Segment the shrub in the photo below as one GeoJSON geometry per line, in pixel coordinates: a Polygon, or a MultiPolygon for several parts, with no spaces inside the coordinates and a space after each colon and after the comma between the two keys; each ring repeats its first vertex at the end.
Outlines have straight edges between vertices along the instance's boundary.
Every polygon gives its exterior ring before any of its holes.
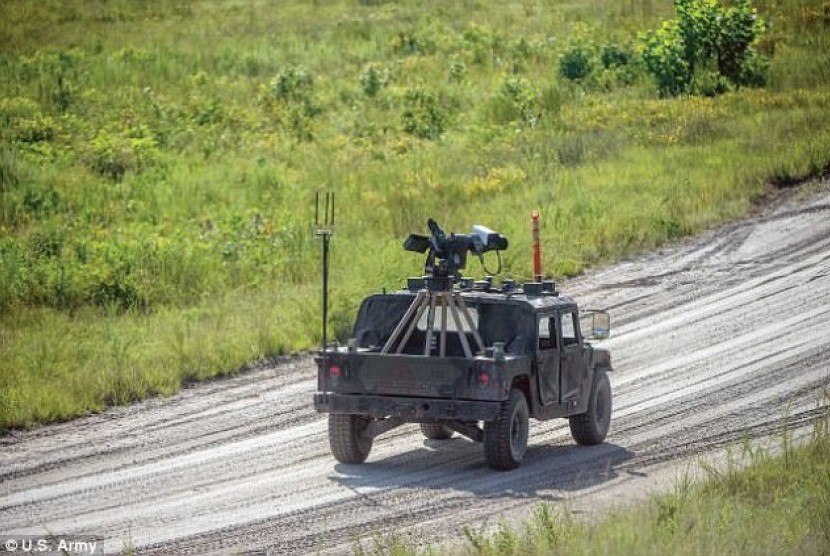
{"type": "Polygon", "coordinates": [[[417,30],[419,31],[399,32],[393,44],[393,49],[396,53],[407,55],[421,54],[425,55],[434,54],[437,49],[437,44],[435,39],[430,33],[423,30],[417,30]]]}
{"type": "Polygon", "coordinates": [[[449,81],[451,82],[458,83],[462,82],[466,73],[466,66],[463,62],[459,61],[455,61],[450,65],[449,74],[449,81]]]}
{"type": "Polygon", "coordinates": [[[22,207],[25,212],[40,218],[57,212],[61,205],[62,200],[60,195],[52,184],[46,185],[39,185],[28,183],[24,189],[22,197],[22,207]]]}
{"type": "Polygon", "coordinates": [[[386,83],[387,79],[383,73],[374,66],[370,66],[362,75],[360,81],[361,87],[365,94],[369,96],[375,96],[386,83]]]}
{"type": "Polygon", "coordinates": [[[59,257],[63,250],[64,245],[66,241],[65,233],[60,230],[51,229],[32,234],[31,240],[31,249],[37,257],[44,258],[50,258],[59,257]]]}
{"type": "Polygon", "coordinates": [[[41,111],[40,106],[34,101],[26,97],[12,97],[0,99],[0,122],[4,125],[8,125],[15,120],[21,118],[35,118],[41,111]]]}
{"type": "Polygon", "coordinates": [[[602,47],[600,55],[600,61],[605,69],[612,69],[629,65],[633,59],[633,54],[627,49],[615,43],[609,43],[602,47]]]}
{"type": "Polygon", "coordinates": [[[321,113],[321,109],[317,105],[313,96],[313,80],[311,74],[302,67],[287,68],[278,74],[271,83],[271,94],[277,103],[267,102],[276,120],[285,128],[291,131],[298,141],[311,141],[314,136],[314,126],[313,119],[321,113]]]}
{"type": "Polygon", "coordinates": [[[491,113],[495,123],[504,124],[516,121],[527,127],[533,127],[538,123],[541,117],[541,109],[538,94],[530,82],[522,77],[510,76],[503,82],[498,94],[490,103],[491,113]]]}
{"type": "Polygon", "coordinates": [[[405,132],[424,139],[435,140],[439,139],[445,130],[449,117],[447,111],[440,101],[437,95],[429,91],[417,89],[408,91],[404,97],[403,128],[405,132]]]}
{"type": "Polygon", "coordinates": [[[749,5],[749,0],[740,0],[734,7],[725,8],[715,0],[674,0],[678,18],[664,22],[659,29],[647,32],[642,38],[644,47],[643,58],[648,70],[656,80],[659,91],[662,95],[676,95],[685,93],[702,94],[717,94],[735,86],[759,86],[764,84],[767,63],[756,51],[755,47],[765,31],[765,24],[749,5]]]}
{"type": "Polygon", "coordinates": [[[138,172],[152,166],[157,160],[159,153],[155,139],[151,137],[126,137],[102,132],[91,141],[90,152],[90,166],[97,173],[114,181],[120,181],[128,171],[138,172]]]}
{"type": "Polygon", "coordinates": [[[559,73],[564,77],[571,80],[581,80],[588,76],[592,70],[592,66],[591,57],[588,51],[582,46],[576,46],[567,50],[560,56],[559,63],[559,73]]]}
{"type": "Polygon", "coordinates": [[[313,80],[311,75],[308,71],[301,67],[292,67],[278,73],[272,82],[271,87],[272,92],[275,98],[279,100],[288,100],[303,101],[309,98],[313,90],[313,80]]]}
{"type": "Polygon", "coordinates": [[[32,118],[23,118],[16,120],[13,127],[14,131],[14,139],[24,143],[34,143],[53,140],[58,131],[58,126],[52,118],[41,114],[38,114],[32,118]]]}
{"type": "Polygon", "coordinates": [[[13,97],[0,100],[0,139],[15,141],[23,143],[35,143],[53,140],[61,130],[59,124],[50,116],[43,114],[40,106],[34,101],[25,97],[13,97]]]}
{"type": "Polygon", "coordinates": [[[193,121],[198,125],[207,125],[221,123],[225,117],[223,105],[219,99],[214,97],[207,99],[193,99],[191,108],[193,121]]]}
{"type": "Polygon", "coordinates": [[[685,57],[682,43],[678,40],[679,34],[677,21],[664,21],[660,29],[650,32],[643,37],[644,46],[643,59],[647,69],[654,77],[661,95],[675,96],[688,91],[692,80],[692,73],[689,63],[685,57]]]}
{"type": "Polygon", "coordinates": [[[106,277],[95,286],[91,295],[91,300],[93,304],[106,309],[114,309],[118,312],[123,312],[133,309],[142,309],[146,307],[146,303],[140,294],[137,288],[121,277],[106,277]]]}
{"type": "Polygon", "coordinates": [[[477,65],[487,65],[492,63],[497,60],[504,50],[505,38],[496,31],[480,27],[475,25],[470,25],[462,34],[462,48],[469,58],[471,62],[477,65]]]}

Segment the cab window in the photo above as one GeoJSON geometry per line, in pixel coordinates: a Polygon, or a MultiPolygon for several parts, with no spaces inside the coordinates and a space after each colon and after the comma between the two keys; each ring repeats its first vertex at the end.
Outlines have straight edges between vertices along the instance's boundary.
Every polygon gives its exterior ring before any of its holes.
{"type": "Polygon", "coordinates": [[[556,338],[555,329],[552,317],[541,317],[538,322],[538,326],[539,350],[555,349],[556,345],[556,338]]]}
{"type": "Polygon", "coordinates": [[[561,329],[562,341],[564,346],[572,345],[578,343],[575,320],[576,316],[574,312],[569,311],[561,314],[561,329]]]}

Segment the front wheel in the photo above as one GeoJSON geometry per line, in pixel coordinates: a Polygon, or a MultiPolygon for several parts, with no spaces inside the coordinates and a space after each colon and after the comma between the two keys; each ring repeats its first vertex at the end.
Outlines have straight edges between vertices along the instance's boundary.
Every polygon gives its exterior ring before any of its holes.
{"type": "Polygon", "coordinates": [[[360,415],[342,414],[329,414],[328,426],[329,440],[332,453],[337,460],[342,463],[353,464],[363,463],[369,455],[374,439],[363,434],[369,423],[369,419],[360,415]]]}
{"type": "Polygon", "coordinates": [[[492,421],[485,423],[484,430],[484,448],[487,461],[491,468],[499,470],[512,470],[519,466],[526,452],[529,433],[529,412],[527,402],[523,393],[519,390],[512,389],[508,400],[503,403],[499,415],[492,421]]]}
{"type": "Polygon", "coordinates": [[[585,413],[569,416],[569,423],[572,436],[577,443],[584,445],[598,444],[604,441],[609,429],[612,410],[612,396],[610,382],[604,370],[596,369],[589,401],[588,409],[585,413]]]}

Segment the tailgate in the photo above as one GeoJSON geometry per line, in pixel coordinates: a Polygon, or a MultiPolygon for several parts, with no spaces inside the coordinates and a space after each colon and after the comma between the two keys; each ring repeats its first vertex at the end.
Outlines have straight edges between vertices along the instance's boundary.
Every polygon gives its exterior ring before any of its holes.
{"type": "Polygon", "coordinates": [[[330,366],[339,366],[339,373],[322,373],[322,391],[346,394],[360,394],[442,398],[457,398],[478,399],[491,397],[475,385],[475,370],[482,362],[461,357],[428,357],[398,354],[394,355],[375,353],[364,353],[336,354],[330,360],[330,366]]]}

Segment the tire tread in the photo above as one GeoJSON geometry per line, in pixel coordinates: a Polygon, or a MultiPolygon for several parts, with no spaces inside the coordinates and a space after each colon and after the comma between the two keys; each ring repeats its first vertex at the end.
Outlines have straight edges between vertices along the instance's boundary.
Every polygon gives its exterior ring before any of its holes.
{"type": "Polygon", "coordinates": [[[569,416],[569,422],[570,430],[573,438],[578,444],[585,445],[595,445],[603,442],[607,434],[607,430],[603,431],[598,430],[594,413],[595,411],[596,391],[600,384],[604,382],[607,389],[608,398],[605,402],[609,405],[606,409],[610,415],[612,405],[610,384],[607,375],[604,370],[598,369],[595,374],[590,395],[588,409],[585,413],[569,416]]]}
{"type": "Polygon", "coordinates": [[[511,452],[510,441],[511,436],[510,429],[513,413],[518,404],[525,400],[521,391],[513,389],[507,402],[502,403],[498,416],[492,421],[485,423],[484,430],[484,448],[486,460],[491,468],[499,470],[511,470],[517,468],[521,462],[514,460],[511,452]]]}
{"type": "Polygon", "coordinates": [[[329,414],[328,428],[330,447],[333,455],[340,463],[354,464],[363,463],[368,456],[372,446],[372,439],[361,438],[361,432],[368,422],[365,418],[358,415],[340,414],[329,414]]]}

